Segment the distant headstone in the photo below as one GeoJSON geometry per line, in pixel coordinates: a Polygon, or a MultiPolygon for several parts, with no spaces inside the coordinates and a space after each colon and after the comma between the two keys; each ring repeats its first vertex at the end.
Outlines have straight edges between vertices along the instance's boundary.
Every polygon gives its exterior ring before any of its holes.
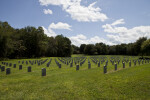
{"type": "Polygon", "coordinates": [[[104,69],[102,70],[104,70],[104,74],[107,73],[107,67],[108,66],[104,65],[104,69]]]}
{"type": "Polygon", "coordinates": [[[14,64],[13,68],[16,68],[16,64],[14,64]]]}
{"type": "Polygon", "coordinates": [[[134,66],[136,66],[136,62],[134,62],[134,66]]]}
{"type": "Polygon", "coordinates": [[[91,65],[92,64],[88,63],[88,69],[91,69],[91,65]]]}
{"type": "Polygon", "coordinates": [[[77,64],[76,66],[76,70],[79,70],[79,65],[77,64]]]}
{"type": "Polygon", "coordinates": [[[125,68],[125,63],[123,61],[123,68],[125,68]]]}
{"type": "Polygon", "coordinates": [[[10,68],[7,68],[6,71],[6,75],[10,74],[10,68]]]}
{"type": "Polygon", "coordinates": [[[28,67],[28,72],[31,72],[31,66],[28,67]]]}
{"type": "Polygon", "coordinates": [[[5,71],[5,66],[1,66],[1,72],[5,71]]]}
{"type": "Polygon", "coordinates": [[[98,62],[98,67],[100,67],[100,62],[98,62]]]}
{"type": "Polygon", "coordinates": [[[142,59],[142,64],[144,64],[144,61],[142,59]]]}
{"type": "Polygon", "coordinates": [[[138,61],[138,62],[140,66],[140,61],[138,61]]]}
{"type": "Polygon", "coordinates": [[[115,62],[115,72],[117,69],[117,64],[115,62]]]}
{"type": "Polygon", "coordinates": [[[59,64],[59,68],[61,68],[61,64],[59,64]]]}
{"type": "Polygon", "coordinates": [[[69,65],[68,61],[67,60],[67,65],[69,65]]]}
{"type": "Polygon", "coordinates": [[[129,67],[131,67],[131,61],[129,61],[129,67]]]}
{"type": "Polygon", "coordinates": [[[42,76],[46,76],[46,68],[42,68],[42,76]]]}
{"type": "Polygon", "coordinates": [[[9,67],[13,66],[12,65],[12,63],[9,63],[9,67]]]}
{"type": "Polygon", "coordinates": [[[73,63],[70,63],[70,67],[73,67],[73,63]]]}
{"type": "Polygon", "coordinates": [[[22,70],[22,65],[19,65],[19,70],[22,70]]]}
{"type": "Polygon", "coordinates": [[[108,63],[108,61],[107,61],[105,66],[107,67],[108,63]]]}

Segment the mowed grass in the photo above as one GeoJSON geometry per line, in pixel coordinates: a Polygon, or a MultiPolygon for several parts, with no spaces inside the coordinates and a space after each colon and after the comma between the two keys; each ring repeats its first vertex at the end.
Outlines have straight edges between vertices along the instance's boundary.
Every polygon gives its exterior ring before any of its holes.
{"type": "MultiPolygon", "coordinates": [[[[52,63],[51,61],[50,67],[46,67],[46,65],[50,59],[42,65],[38,66],[37,64],[31,65],[30,64],[26,65],[24,62],[23,66],[23,70],[19,70],[19,67],[18,60],[14,60],[6,61],[4,62],[10,62],[14,64],[18,64],[16,68],[10,67],[8,68],[11,68],[11,74],[6,76],[6,72],[0,72],[0,100],[31,100],[29,99],[36,100],[97,100],[101,99],[108,100],[106,99],[133,100],[150,100],[150,64],[146,64],[134,66],[132,61],[132,67],[128,67],[129,63],[126,63],[126,68],[122,69],[122,65],[121,61],[118,67],[118,71],[114,71],[114,65],[111,64],[109,60],[108,65],[108,73],[106,74],[103,73],[103,67],[105,63],[101,64],[101,67],[99,67],[90,60],[91,64],[91,69],[88,69],[88,60],[89,56],[87,56],[87,59],[83,65],[81,66],[79,71],[76,71],[76,66],[74,63],[72,68],[68,65],[62,63],[56,58],[62,65],[62,69],[59,69],[55,62],[54,58],[52,58],[52,63]],[[42,68],[46,68],[47,74],[46,72],[46,76],[42,77],[41,74],[41,70],[42,68]],[[32,68],[32,72],[27,72],[27,67],[29,66],[33,67],[32,68]]],[[[24,61],[34,60],[36,59],[25,59],[24,61]]],[[[134,59],[131,56],[130,59],[134,59]]],[[[77,56],[79,55],[73,55],[75,56],[73,57],[77,56]]],[[[107,56],[108,58],[112,56],[107,56]]],[[[41,58],[44,59],[48,59],[46,58],[41,58]]],[[[123,56],[119,57],[123,58],[123,56]]],[[[23,61],[23,58],[22,60],[19,61],[23,61]]]]}

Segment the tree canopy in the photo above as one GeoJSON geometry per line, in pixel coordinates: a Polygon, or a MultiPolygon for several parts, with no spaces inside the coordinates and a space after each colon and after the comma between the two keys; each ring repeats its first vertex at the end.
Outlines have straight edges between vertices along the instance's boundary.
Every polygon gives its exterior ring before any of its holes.
{"type": "Polygon", "coordinates": [[[133,43],[113,45],[106,45],[105,43],[87,44],[81,44],[80,47],[76,46],[72,44],[69,38],[65,37],[62,35],[58,35],[55,37],[48,37],[48,36],[44,34],[43,28],[41,27],[36,28],[31,26],[28,26],[24,28],[19,29],[15,29],[12,27],[6,22],[1,22],[0,20],[0,58],[24,58],[41,57],[45,56],[50,57],[50,56],[57,57],[70,57],[72,53],[75,54],[79,54],[98,55],[150,55],[150,39],[146,40],[148,39],[146,37],[142,37],[137,40],[137,41],[133,43]]]}

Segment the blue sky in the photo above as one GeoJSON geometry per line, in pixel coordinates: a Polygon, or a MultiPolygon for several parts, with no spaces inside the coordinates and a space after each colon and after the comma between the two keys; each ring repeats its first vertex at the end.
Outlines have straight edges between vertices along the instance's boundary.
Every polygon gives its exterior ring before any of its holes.
{"type": "Polygon", "coordinates": [[[28,26],[36,26],[34,27],[42,26],[46,35],[51,36],[55,36],[61,34],[69,38],[73,42],[71,43],[78,46],[83,43],[87,44],[91,43],[92,44],[99,42],[103,42],[110,45],[124,43],[134,42],[140,37],[145,36],[150,38],[150,4],[150,0],[0,0],[0,21],[6,21],[15,28],[22,28],[28,26]]]}

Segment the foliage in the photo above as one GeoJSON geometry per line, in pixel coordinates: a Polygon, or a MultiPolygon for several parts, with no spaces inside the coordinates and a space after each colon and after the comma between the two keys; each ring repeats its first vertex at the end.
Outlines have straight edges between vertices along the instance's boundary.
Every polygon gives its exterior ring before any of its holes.
{"type": "Polygon", "coordinates": [[[28,26],[27,27],[20,29],[15,29],[10,26],[7,22],[0,22],[0,58],[25,58],[23,57],[30,58],[35,57],[52,56],[58,56],[67,57],[71,56],[71,51],[72,53],[71,46],[71,42],[68,38],[61,35],[55,37],[47,37],[47,35],[45,35],[42,27],[34,28],[36,27],[28,26]]]}
{"type": "Polygon", "coordinates": [[[150,55],[150,39],[147,39],[149,40],[144,41],[141,46],[141,51],[142,49],[143,54],[148,55],[150,55]]]}
{"type": "Polygon", "coordinates": [[[72,48],[73,54],[80,54],[80,48],[78,46],[72,45],[72,48]]]}
{"type": "Polygon", "coordinates": [[[104,44],[106,43],[87,44],[81,44],[80,47],[74,46],[76,45],[71,45],[71,40],[70,42],[69,38],[62,36],[64,35],[59,35],[55,37],[49,37],[46,35],[45,35],[42,27],[34,28],[36,27],[28,26],[24,28],[19,29],[15,29],[13,28],[6,22],[1,22],[0,20],[0,58],[24,58],[41,57],[46,56],[51,57],[49,56],[58,57],[70,57],[72,53],[75,54],[79,54],[98,55],[141,55],[145,54],[146,55],[150,55],[149,51],[149,47],[147,42],[144,42],[148,39],[146,37],[142,37],[137,40],[136,42],[132,43],[125,44],[111,45],[112,46],[104,44]]]}
{"type": "Polygon", "coordinates": [[[93,55],[96,54],[96,50],[93,44],[90,44],[86,45],[86,46],[84,50],[84,53],[89,55],[93,55]]]}

